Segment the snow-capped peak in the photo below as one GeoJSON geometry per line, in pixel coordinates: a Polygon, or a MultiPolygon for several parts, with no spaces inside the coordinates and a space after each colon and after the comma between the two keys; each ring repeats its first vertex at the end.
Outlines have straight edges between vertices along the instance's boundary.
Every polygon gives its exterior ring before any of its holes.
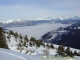
{"type": "Polygon", "coordinates": [[[57,17],[61,20],[64,20],[66,18],[62,17],[57,17]]]}
{"type": "Polygon", "coordinates": [[[78,16],[74,17],[70,18],[72,17],[51,17],[43,18],[31,19],[24,20],[22,19],[10,20],[12,19],[8,20],[1,20],[0,22],[8,24],[9,23],[18,22],[19,23],[28,21],[35,20],[66,20],[64,19],[70,20],[68,19],[73,20],[80,20],[80,17],[76,17],[78,16]]]}
{"type": "Polygon", "coordinates": [[[17,22],[21,22],[25,21],[21,19],[17,19],[15,20],[1,20],[0,22],[8,24],[9,23],[17,22]]]}
{"type": "Polygon", "coordinates": [[[12,23],[14,21],[12,20],[8,20],[4,23],[12,23]]]}
{"type": "Polygon", "coordinates": [[[18,19],[15,21],[19,21],[19,22],[23,19],[18,19]]]}
{"type": "Polygon", "coordinates": [[[43,20],[43,18],[38,18],[36,19],[31,19],[34,20],[43,20]]]}
{"type": "Polygon", "coordinates": [[[12,20],[2,20],[4,21],[0,21],[0,22],[8,24],[8,23],[12,23],[14,21],[12,20]]]}

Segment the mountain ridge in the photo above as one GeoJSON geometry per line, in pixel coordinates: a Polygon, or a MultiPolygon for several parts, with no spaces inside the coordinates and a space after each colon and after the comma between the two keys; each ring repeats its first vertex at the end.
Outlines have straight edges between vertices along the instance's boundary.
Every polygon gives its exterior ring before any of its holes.
{"type": "Polygon", "coordinates": [[[13,20],[14,19],[2,20],[0,22],[3,23],[8,23],[17,22],[21,22],[30,21],[34,20],[32,21],[41,20],[64,20],[62,21],[66,20],[70,20],[68,19],[75,20],[80,20],[80,17],[76,16],[74,17],[51,17],[43,18],[31,19],[25,19],[27,20],[23,19],[19,19],[13,20]]]}
{"type": "Polygon", "coordinates": [[[64,44],[66,46],[72,47],[73,48],[80,49],[79,44],[80,46],[80,22],[78,22],[74,24],[65,28],[60,27],[60,28],[55,31],[55,30],[49,32],[42,36],[42,37],[44,41],[45,42],[55,44],[59,44],[57,45],[64,44]]]}
{"type": "Polygon", "coordinates": [[[56,23],[69,24],[73,24],[80,21],[80,17],[77,17],[77,16],[73,18],[67,17],[68,18],[60,17],[56,17],[58,18],[53,17],[49,17],[44,19],[38,18],[40,19],[27,20],[22,19],[10,20],[6,20],[0,21],[0,26],[3,27],[16,27],[27,26],[31,26],[38,25],[46,23],[52,24],[56,23]]]}

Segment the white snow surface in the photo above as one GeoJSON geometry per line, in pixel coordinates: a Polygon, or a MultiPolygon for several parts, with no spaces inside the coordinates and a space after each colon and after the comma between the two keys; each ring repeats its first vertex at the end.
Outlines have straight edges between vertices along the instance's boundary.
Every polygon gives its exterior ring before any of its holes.
{"type": "MultiPolygon", "coordinates": [[[[56,57],[53,55],[49,55],[49,58],[46,57],[42,55],[37,54],[39,55],[29,55],[21,53],[14,51],[9,50],[0,48],[0,60],[80,60],[80,57],[76,56],[74,57],[76,58],[64,57],[66,58],[60,57],[56,57]]],[[[49,50],[51,51],[52,54],[54,51],[49,50]]],[[[38,50],[38,52],[39,52],[39,51],[38,50]]]]}
{"type": "Polygon", "coordinates": [[[32,26],[28,26],[20,27],[10,27],[6,29],[13,30],[15,33],[17,31],[20,35],[20,32],[23,36],[26,35],[29,37],[27,38],[34,37],[37,39],[41,39],[42,36],[48,32],[50,32],[50,31],[58,29],[60,27],[65,27],[70,26],[70,24],[66,24],[56,23],[52,24],[46,23],[44,24],[32,26]]]}

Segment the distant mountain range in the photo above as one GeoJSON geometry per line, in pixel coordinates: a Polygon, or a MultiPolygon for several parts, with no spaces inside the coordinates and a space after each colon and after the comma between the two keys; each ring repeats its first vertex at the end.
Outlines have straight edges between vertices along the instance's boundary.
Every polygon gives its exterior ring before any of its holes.
{"type": "Polygon", "coordinates": [[[68,18],[62,17],[49,17],[44,19],[40,18],[36,19],[25,20],[21,19],[13,20],[4,20],[0,21],[0,26],[4,27],[8,27],[21,26],[31,26],[45,23],[57,23],[68,24],[72,24],[76,22],[79,22],[80,21],[80,17],[76,17],[78,16],[72,18],[70,17],[66,17],[68,18]]]}
{"type": "Polygon", "coordinates": [[[66,46],[72,47],[73,48],[80,49],[80,22],[76,22],[78,23],[75,23],[68,27],[64,28],[60,27],[59,29],[51,31],[47,33],[43,36],[42,37],[43,41],[49,43],[56,44],[61,45],[59,44],[64,44],[66,46]]]}

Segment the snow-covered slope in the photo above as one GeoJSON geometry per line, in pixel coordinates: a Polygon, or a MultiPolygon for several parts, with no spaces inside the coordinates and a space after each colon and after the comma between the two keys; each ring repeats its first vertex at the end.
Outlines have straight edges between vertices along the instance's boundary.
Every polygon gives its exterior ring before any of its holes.
{"type": "Polygon", "coordinates": [[[42,37],[45,42],[55,44],[59,44],[57,45],[64,44],[66,46],[72,47],[78,49],[80,49],[80,45],[79,47],[80,43],[80,22],[78,22],[70,26],[65,28],[61,28],[61,26],[59,29],[55,30],[53,30],[49,32],[44,35],[42,36],[44,37],[42,37]]]}
{"type": "MultiPolygon", "coordinates": [[[[56,57],[53,55],[49,55],[49,58],[46,57],[42,55],[30,55],[24,54],[17,52],[9,50],[3,49],[0,48],[0,60],[55,60],[53,59],[58,60],[80,60],[80,57],[76,56],[74,57],[76,58],[64,57],[66,58],[60,57],[56,57]]],[[[53,53],[53,52],[54,51],[50,52],[53,53]]]]}
{"type": "MultiPolygon", "coordinates": [[[[13,51],[9,51],[4,49],[0,49],[0,60],[30,60],[21,56],[20,57],[18,52],[18,54],[14,54],[14,52],[13,51]],[[10,52],[11,52],[11,53],[10,54],[10,52]]],[[[17,53],[16,51],[15,53],[17,53]]]]}
{"type": "MultiPolygon", "coordinates": [[[[64,59],[65,60],[70,59],[79,60],[80,58],[80,57],[76,56],[73,58],[69,57],[65,57],[65,58],[58,56],[59,57],[54,56],[58,53],[56,53],[57,51],[58,45],[54,45],[54,49],[50,48],[48,49],[49,51],[49,58],[47,58],[44,54],[43,50],[44,50],[48,47],[41,46],[37,48],[35,47],[37,46],[33,46],[31,47],[27,44],[28,47],[22,46],[24,45],[20,46],[20,47],[16,44],[20,43],[20,41],[19,43],[20,39],[19,36],[16,40],[15,38],[12,34],[9,42],[9,39],[6,38],[8,45],[10,50],[8,50],[0,49],[1,59],[2,60],[11,60],[9,59],[16,60],[39,60],[44,59],[51,60],[55,59],[58,60],[62,59],[60,60],[64,59]],[[35,52],[30,52],[33,51],[35,52]],[[3,57],[4,54],[4,59],[3,57]],[[19,47],[19,49],[17,48],[19,47]],[[11,51],[12,50],[14,51],[11,51]],[[16,51],[17,51],[17,52],[16,53],[16,51]],[[20,52],[22,53],[19,53],[20,52]],[[22,54],[23,53],[25,54],[22,54]],[[10,57],[12,58],[9,58],[10,57]]],[[[80,50],[75,49],[71,48],[71,51],[75,52],[73,51],[75,51],[79,52],[80,50]]],[[[20,40],[24,41],[23,39],[20,40]]],[[[47,44],[46,42],[45,45],[47,44]]],[[[50,43],[49,45],[51,45],[50,43]]],[[[6,34],[6,36],[7,36],[7,35],[6,34]]],[[[21,44],[22,44],[23,43],[21,43],[21,44]]]]}

